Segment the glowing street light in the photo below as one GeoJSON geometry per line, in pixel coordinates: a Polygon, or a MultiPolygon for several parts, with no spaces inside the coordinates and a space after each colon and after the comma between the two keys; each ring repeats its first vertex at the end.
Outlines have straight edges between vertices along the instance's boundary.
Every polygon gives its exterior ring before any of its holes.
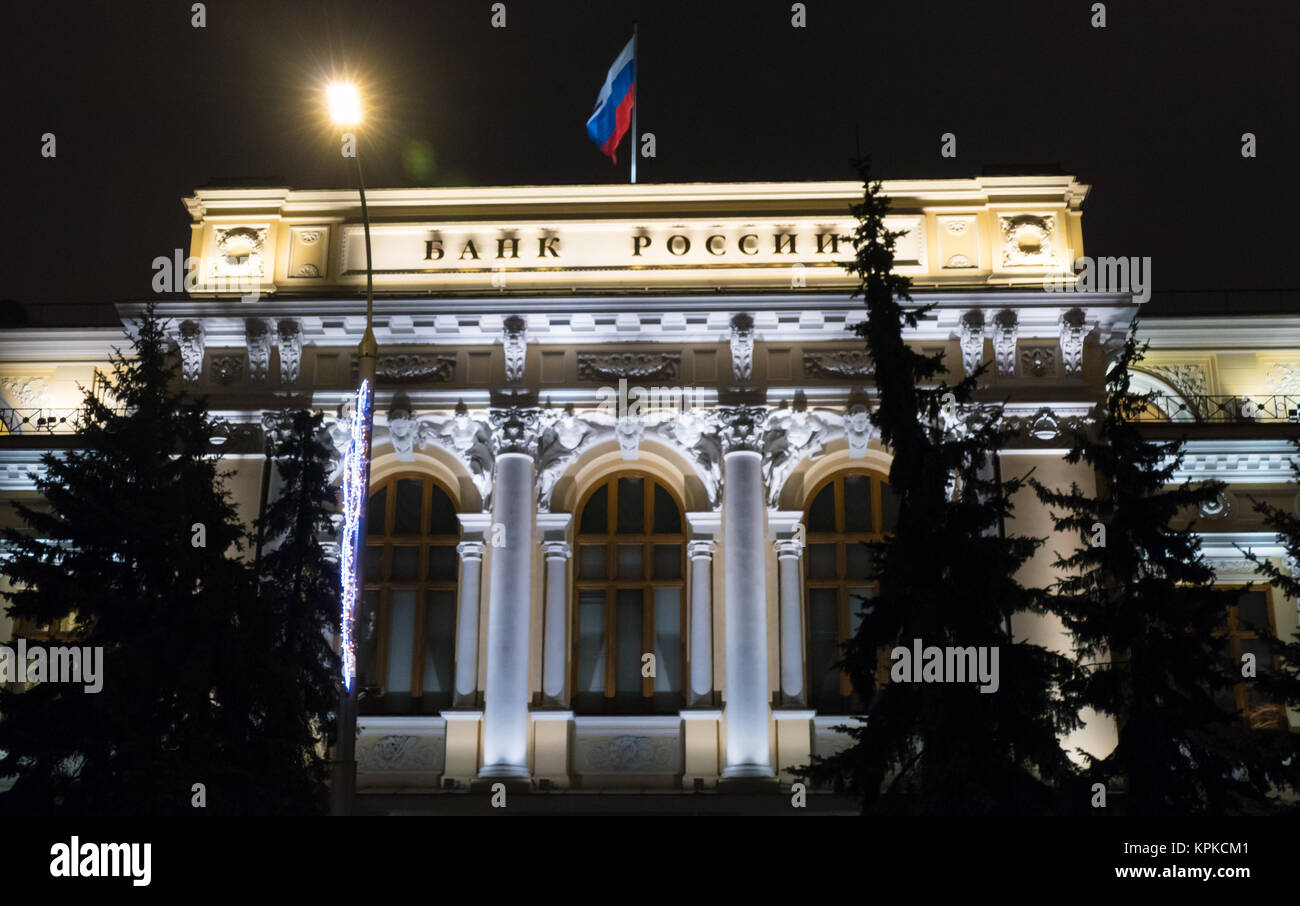
{"type": "Polygon", "coordinates": [[[355,83],[343,81],[335,81],[326,86],[326,98],[330,117],[334,124],[341,126],[351,126],[359,124],[362,118],[362,108],[359,90],[355,83]]]}

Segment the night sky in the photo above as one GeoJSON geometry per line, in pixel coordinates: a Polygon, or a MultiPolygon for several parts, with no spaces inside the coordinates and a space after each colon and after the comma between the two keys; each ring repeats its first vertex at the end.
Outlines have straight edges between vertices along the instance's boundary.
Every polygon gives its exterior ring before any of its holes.
{"type": "Polygon", "coordinates": [[[149,298],[152,259],[188,245],[188,219],[180,197],[208,183],[351,188],[350,172],[322,115],[319,88],[329,73],[353,72],[368,86],[372,104],[361,153],[371,187],[626,182],[626,139],[615,169],[586,137],[584,126],[607,69],[640,20],[639,126],[656,134],[658,158],[640,162],[641,182],[847,179],[856,136],[882,178],[970,178],[988,167],[1053,164],[1094,186],[1083,210],[1087,254],[1153,257],[1155,297],[1147,309],[1239,311],[1300,306],[1300,292],[1243,292],[1296,288],[1299,8],[1294,2],[1109,2],[1106,29],[1091,28],[1092,0],[979,3],[807,0],[807,28],[791,28],[791,2],[653,2],[506,0],[507,28],[491,28],[491,2],[286,2],[210,0],[205,29],[191,27],[191,2],[49,2],[6,7],[6,223],[0,299],[24,303],[29,324],[114,323],[112,302],[149,298]],[[940,157],[940,135],[956,133],[958,157],[940,157]],[[1241,133],[1257,135],[1258,157],[1242,159],[1241,133]],[[41,158],[41,134],[57,135],[57,158],[41,158]]]}

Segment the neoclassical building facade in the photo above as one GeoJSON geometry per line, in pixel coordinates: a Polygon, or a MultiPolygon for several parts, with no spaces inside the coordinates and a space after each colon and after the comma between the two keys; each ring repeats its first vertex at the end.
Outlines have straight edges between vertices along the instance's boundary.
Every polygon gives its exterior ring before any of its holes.
{"type": "MultiPolygon", "coordinates": [[[[872,595],[866,541],[888,533],[897,504],[888,483],[891,456],[872,431],[873,366],[850,328],[864,313],[848,273],[857,182],[375,190],[370,193],[378,362],[374,438],[357,656],[362,695],[357,754],[361,791],[455,791],[498,778],[553,790],[691,790],[789,781],[789,769],[841,747],[858,702],[837,667],[838,647],[854,630],[858,599],[872,595]]],[[[1088,187],[1065,175],[885,182],[901,272],[913,277],[915,301],[934,306],[906,336],[920,351],[942,351],[954,376],[986,366],[982,399],[1003,404],[1014,435],[996,459],[1000,471],[1093,490],[1094,475],[1063,458],[1069,435],[1100,399],[1104,371],[1141,307],[1131,292],[1052,292],[1043,279],[1084,254],[1081,213],[1088,187]]],[[[224,428],[214,439],[241,513],[250,523],[279,489],[266,453],[275,424],[266,415],[289,406],[323,409],[340,461],[347,448],[364,314],[365,252],[356,193],[267,189],[202,189],[187,199],[192,236],[172,257],[193,259],[186,293],[161,297],[185,386],[205,395],[224,428]]],[[[1252,511],[1249,497],[1293,505],[1289,443],[1300,419],[1300,316],[1152,318],[1141,328],[1152,349],[1138,379],[1161,396],[1150,430],[1191,437],[1184,475],[1228,480],[1231,489],[1197,523],[1224,585],[1252,578],[1240,547],[1281,562],[1283,552],[1252,511]]],[[[30,501],[41,452],[69,448],[79,385],[91,387],[120,329],[16,328],[0,338],[0,494],[30,501]]],[[[1021,577],[1027,585],[1050,584],[1053,558],[1078,540],[1054,534],[1049,513],[1026,494],[1007,529],[1049,539],[1021,577]]],[[[1249,649],[1251,620],[1265,619],[1283,636],[1296,630],[1296,603],[1264,585],[1233,609],[1230,645],[1249,649]]],[[[1014,633],[1066,651],[1071,642],[1052,619],[1019,616],[1014,633]]],[[[1114,743],[1114,725],[1094,714],[1069,743],[1102,755],[1114,743]]],[[[1237,705],[1257,720],[1300,720],[1241,688],[1237,705]]],[[[128,329],[149,299],[117,306],[128,329]]],[[[0,642],[22,630],[0,615],[0,642]]]]}

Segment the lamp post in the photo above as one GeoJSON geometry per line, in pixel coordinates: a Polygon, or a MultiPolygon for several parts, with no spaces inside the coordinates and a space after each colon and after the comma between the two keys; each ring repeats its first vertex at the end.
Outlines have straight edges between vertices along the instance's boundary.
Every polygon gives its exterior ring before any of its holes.
{"type": "MultiPolygon", "coordinates": [[[[343,471],[343,495],[344,525],[341,549],[341,596],[342,600],[340,653],[342,662],[337,739],[331,779],[331,815],[350,815],[354,803],[356,780],[355,750],[358,697],[356,678],[355,620],[362,593],[365,529],[373,424],[373,404],[377,346],[373,331],[373,281],[370,228],[358,147],[354,142],[353,156],[360,195],[366,254],[366,327],[358,350],[360,378],[353,411],[349,448],[343,471]]],[[[360,93],[354,83],[336,81],[327,87],[326,94],[331,118],[336,125],[355,128],[361,121],[360,93]]]]}

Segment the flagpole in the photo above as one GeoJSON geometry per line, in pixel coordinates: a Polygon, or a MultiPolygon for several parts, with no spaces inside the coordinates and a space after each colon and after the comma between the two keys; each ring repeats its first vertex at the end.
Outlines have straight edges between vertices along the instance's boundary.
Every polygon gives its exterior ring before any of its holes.
{"type": "Polygon", "coordinates": [[[638,137],[637,128],[637,83],[639,79],[639,72],[640,66],[637,42],[637,24],[634,19],[633,28],[633,74],[632,93],[633,105],[631,121],[631,132],[632,138],[630,151],[631,161],[631,183],[636,185],[637,179],[636,172],[637,168],[638,146],[637,141],[638,137]]]}

